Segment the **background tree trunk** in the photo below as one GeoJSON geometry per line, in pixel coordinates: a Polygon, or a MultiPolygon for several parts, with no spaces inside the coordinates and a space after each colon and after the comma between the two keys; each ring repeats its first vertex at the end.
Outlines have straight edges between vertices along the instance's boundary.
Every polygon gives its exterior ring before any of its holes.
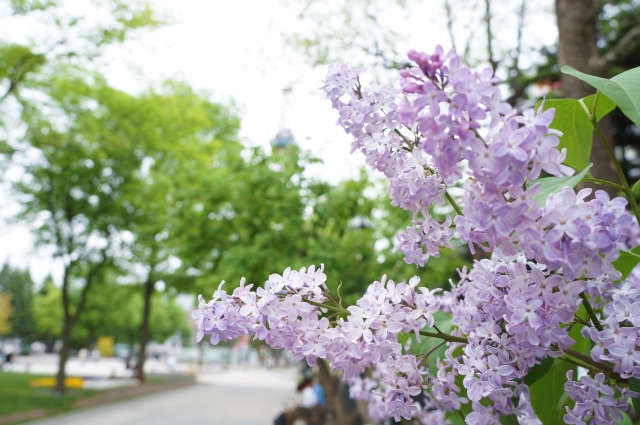
{"type": "Polygon", "coordinates": [[[59,367],[56,382],[55,392],[61,394],[65,391],[65,385],[64,387],[66,363],[69,357],[70,351],[71,336],[73,324],[73,318],[65,313],[62,335],[62,346],[59,355],[59,367]]]}
{"type": "Polygon", "coordinates": [[[337,425],[350,425],[355,424],[360,417],[357,408],[349,412],[344,403],[344,395],[340,390],[340,382],[332,374],[326,362],[322,359],[317,359],[318,371],[318,379],[326,393],[327,408],[333,415],[333,423],[337,425]]]}
{"type": "Polygon", "coordinates": [[[140,341],[139,339],[140,348],[137,365],[137,377],[142,383],[145,380],[144,367],[146,356],[146,347],[149,337],[149,322],[152,296],[155,282],[153,280],[150,273],[145,283],[144,290],[144,305],[142,321],[140,329],[140,341]]]}
{"type": "MultiPolygon", "coordinates": [[[[587,74],[605,77],[607,69],[603,64],[602,57],[597,45],[598,34],[596,24],[596,20],[602,3],[597,0],[556,0],[555,5],[559,35],[558,42],[558,62],[560,66],[568,65],[587,74]]],[[[591,155],[591,161],[593,165],[591,172],[595,178],[620,183],[612,161],[598,136],[594,134],[591,155]]],[[[578,99],[595,93],[595,89],[577,78],[562,73],[561,77],[562,89],[566,97],[578,99]]],[[[611,122],[609,117],[605,117],[600,121],[600,125],[609,142],[614,145],[611,128],[611,122]]],[[[608,186],[586,184],[586,186],[601,190],[606,190],[611,196],[616,195],[616,189],[608,186]]]]}

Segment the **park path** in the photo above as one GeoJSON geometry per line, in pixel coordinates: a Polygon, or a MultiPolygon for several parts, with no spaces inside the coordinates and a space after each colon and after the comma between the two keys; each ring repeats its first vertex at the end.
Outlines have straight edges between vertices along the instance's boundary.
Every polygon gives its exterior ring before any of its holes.
{"type": "Polygon", "coordinates": [[[197,384],[189,387],[82,410],[28,423],[30,425],[217,425],[264,425],[271,424],[277,415],[297,402],[295,386],[297,376],[295,370],[291,369],[268,370],[264,369],[231,370],[198,376],[197,384]]]}

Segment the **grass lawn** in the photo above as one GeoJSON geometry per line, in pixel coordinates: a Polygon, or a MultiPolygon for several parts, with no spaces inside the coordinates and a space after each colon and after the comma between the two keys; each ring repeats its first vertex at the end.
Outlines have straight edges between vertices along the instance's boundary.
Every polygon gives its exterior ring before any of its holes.
{"type": "Polygon", "coordinates": [[[67,411],[72,409],[72,404],[77,400],[83,397],[94,395],[101,391],[94,390],[68,389],[62,397],[55,397],[53,389],[43,388],[29,388],[29,381],[32,379],[45,377],[46,376],[18,373],[12,373],[0,372],[0,415],[5,415],[17,412],[40,408],[46,409],[56,413],[67,411]]]}

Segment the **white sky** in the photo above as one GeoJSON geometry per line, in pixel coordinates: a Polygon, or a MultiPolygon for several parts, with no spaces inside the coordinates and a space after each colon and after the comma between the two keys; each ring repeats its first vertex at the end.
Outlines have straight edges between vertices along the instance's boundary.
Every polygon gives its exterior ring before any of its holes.
{"type": "MultiPolygon", "coordinates": [[[[240,108],[242,120],[241,136],[247,143],[267,146],[277,133],[280,125],[283,99],[282,89],[292,85],[291,108],[287,113],[288,123],[299,145],[324,160],[324,165],[315,166],[308,173],[333,182],[355,176],[363,163],[361,156],[349,156],[349,137],[335,124],[337,116],[318,90],[327,68],[310,68],[305,60],[284,45],[282,33],[304,29],[304,24],[296,19],[295,11],[287,10],[280,0],[154,0],[158,8],[170,17],[174,23],[108,51],[106,74],[111,84],[128,92],[141,91],[149,79],[156,81],[167,78],[182,78],[196,88],[212,92],[215,100],[232,101],[240,108]]],[[[439,43],[449,47],[440,0],[426,0],[413,8],[414,14],[391,13],[383,18],[390,26],[409,36],[399,50],[412,49],[430,51],[439,43]]],[[[34,279],[39,282],[50,272],[58,281],[62,270],[52,263],[50,252],[34,253],[28,230],[22,226],[0,221],[0,263],[7,261],[15,265],[28,266],[34,279]]],[[[528,24],[537,27],[528,38],[535,45],[541,35],[546,43],[555,39],[555,23],[544,19],[552,0],[536,0],[536,13],[528,24]]],[[[0,193],[0,201],[6,212],[12,201],[6,194],[0,193]]],[[[463,17],[466,11],[455,11],[463,17]]],[[[509,38],[498,32],[498,37],[509,38]]]]}

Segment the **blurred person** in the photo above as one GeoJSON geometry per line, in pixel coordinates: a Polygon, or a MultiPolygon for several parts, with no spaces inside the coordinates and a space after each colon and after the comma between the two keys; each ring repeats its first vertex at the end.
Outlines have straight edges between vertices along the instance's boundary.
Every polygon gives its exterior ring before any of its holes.
{"type": "Polygon", "coordinates": [[[166,359],[166,364],[169,371],[169,373],[173,373],[176,367],[177,361],[176,357],[172,355],[168,355],[166,359]]]}
{"type": "Polygon", "coordinates": [[[78,351],[78,356],[79,360],[83,363],[87,360],[88,354],[88,350],[85,348],[83,348],[78,351]]]}
{"type": "Polygon", "coordinates": [[[316,395],[317,401],[317,405],[320,407],[324,407],[324,406],[326,402],[326,396],[324,390],[322,386],[319,382],[315,382],[314,384],[313,382],[312,388],[316,395]]]}
{"type": "Polygon", "coordinates": [[[297,391],[301,393],[302,398],[301,405],[303,408],[310,409],[315,407],[319,405],[318,394],[314,388],[314,384],[311,379],[305,378],[298,386],[297,391]]]}
{"type": "Polygon", "coordinates": [[[38,341],[34,341],[30,346],[30,355],[39,356],[40,356],[45,353],[46,347],[47,346],[43,343],[38,341]]]}
{"type": "Polygon", "coordinates": [[[320,385],[319,392],[315,387],[316,385],[311,378],[304,378],[302,382],[298,385],[297,390],[301,395],[301,405],[293,409],[283,413],[274,420],[274,425],[294,425],[297,421],[302,420],[308,425],[319,425],[324,424],[325,411],[323,406],[325,401],[324,391],[320,385]]]}
{"type": "Polygon", "coordinates": [[[7,364],[11,364],[12,362],[15,351],[15,347],[13,343],[10,341],[6,341],[3,345],[2,350],[2,354],[3,352],[4,359],[7,364]]]}

